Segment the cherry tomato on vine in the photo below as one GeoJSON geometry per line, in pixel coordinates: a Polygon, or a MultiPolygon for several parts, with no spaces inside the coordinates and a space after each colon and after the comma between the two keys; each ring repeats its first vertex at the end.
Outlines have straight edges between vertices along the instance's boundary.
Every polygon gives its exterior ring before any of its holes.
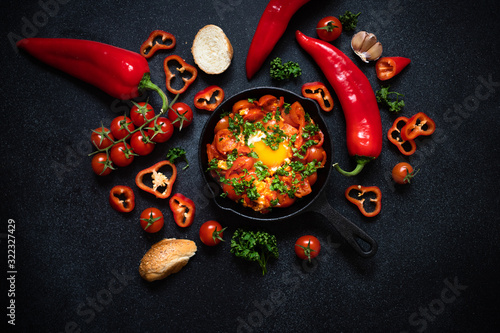
{"type": "Polygon", "coordinates": [[[127,166],[131,164],[134,158],[134,153],[130,146],[130,145],[121,142],[116,144],[111,148],[110,153],[110,157],[113,164],[119,167],[123,167],[127,166]]]}
{"type": "Polygon", "coordinates": [[[110,146],[113,142],[114,138],[109,129],[104,127],[94,129],[91,134],[91,140],[94,146],[98,149],[104,149],[110,146]]]}
{"type": "Polygon", "coordinates": [[[130,145],[135,153],[141,156],[144,156],[150,154],[154,149],[155,148],[155,144],[150,140],[148,136],[142,133],[142,131],[138,131],[133,134],[130,140],[130,145]]]}
{"type": "Polygon", "coordinates": [[[342,24],[338,18],[331,16],[327,16],[329,17],[325,17],[318,22],[316,29],[319,38],[323,40],[328,42],[332,41],[336,39],[341,35],[342,29],[342,24]]]}
{"type": "Polygon", "coordinates": [[[306,258],[310,262],[312,258],[317,257],[319,253],[321,248],[320,241],[315,237],[311,235],[307,235],[299,238],[296,242],[294,247],[296,255],[301,259],[305,260],[306,258]]]}
{"type": "Polygon", "coordinates": [[[199,231],[200,239],[205,245],[210,246],[214,246],[218,244],[222,241],[224,241],[222,237],[223,237],[223,231],[227,228],[223,228],[217,221],[211,220],[202,224],[199,231]]]}
{"type": "Polygon", "coordinates": [[[129,133],[135,129],[135,127],[132,121],[129,117],[124,116],[121,116],[114,118],[111,123],[110,128],[112,134],[115,139],[118,140],[125,138],[129,133]]]}
{"type": "Polygon", "coordinates": [[[146,232],[150,233],[154,233],[160,231],[164,224],[164,217],[160,210],[153,207],[151,207],[146,209],[141,213],[140,218],[140,225],[146,232]]]}
{"type": "Polygon", "coordinates": [[[148,132],[148,136],[150,137],[153,142],[160,143],[167,142],[172,136],[174,132],[174,127],[169,119],[164,117],[160,117],[156,119],[155,124],[151,124],[151,128],[148,132]]]}
{"type": "Polygon", "coordinates": [[[141,126],[147,121],[155,117],[155,112],[152,106],[149,104],[145,102],[141,102],[137,103],[133,102],[134,104],[130,111],[130,118],[136,127],[140,127],[141,126]]]}
{"type": "Polygon", "coordinates": [[[95,174],[99,175],[100,176],[105,176],[109,174],[110,174],[113,169],[112,163],[111,162],[108,158],[106,153],[98,153],[93,156],[91,163],[92,168],[95,174]]]}
{"type": "Polygon", "coordinates": [[[415,176],[418,171],[418,169],[415,173],[413,168],[409,163],[405,162],[401,162],[397,164],[396,164],[392,171],[392,177],[394,181],[398,184],[405,184],[410,183],[411,179],[415,176]]]}
{"type": "Polygon", "coordinates": [[[178,103],[174,103],[168,113],[168,118],[172,123],[176,127],[180,130],[185,127],[189,126],[193,120],[193,113],[191,108],[187,104],[180,102],[176,102],[178,103]]]}

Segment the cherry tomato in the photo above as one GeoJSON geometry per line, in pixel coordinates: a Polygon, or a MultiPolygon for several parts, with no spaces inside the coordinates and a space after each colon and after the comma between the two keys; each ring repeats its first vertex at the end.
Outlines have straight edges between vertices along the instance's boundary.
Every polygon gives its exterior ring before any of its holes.
{"type": "Polygon", "coordinates": [[[214,246],[218,244],[222,241],[224,241],[222,237],[223,237],[223,231],[227,228],[223,228],[217,221],[211,220],[202,224],[199,231],[200,239],[205,245],[210,246],[214,246]]]}
{"type": "Polygon", "coordinates": [[[136,127],[140,127],[141,126],[147,121],[151,119],[155,116],[155,113],[153,107],[149,104],[145,102],[141,102],[133,104],[135,105],[131,108],[130,113],[130,118],[136,127]]]}
{"type": "Polygon", "coordinates": [[[304,260],[307,259],[311,262],[311,259],[317,257],[320,251],[321,247],[319,240],[315,237],[311,235],[307,235],[301,237],[296,241],[294,249],[296,254],[299,258],[304,260]]]}
{"type": "Polygon", "coordinates": [[[141,213],[140,218],[140,225],[146,232],[150,233],[154,233],[159,231],[163,227],[164,223],[164,217],[160,210],[153,207],[151,207],[146,209],[141,213]]]}
{"type": "Polygon", "coordinates": [[[164,117],[160,117],[156,119],[156,120],[152,129],[149,130],[148,134],[152,141],[157,143],[161,143],[166,142],[171,138],[174,132],[174,127],[169,119],[164,117]]]}
{"type": "Polygon", "coordinates": [[[98,149],[104,149],[110,146],[113,142],[114,138],[109,129],[104,127],[101,127],[96,129],[92,131],[91,136],[91,140],[94,146],[98,149]]]}
{"type": "Polygon", "coordinates": [[[95,174],[102,176],[108,175],[112,170],[112,164],[110,160],[108,158],[106,153],[98,153],[93,156],[91,163],[92,168],[95,174]]]}
{"type": "Polygon", "coordinates": [[[409,163],[403,162],[399,162],[401,163],[396,164],[392,171],[392,177],[394,181],[398,184],[405,184],[410,183],[411,179],[415,176],[418,171],[414,172],[413,168],[409,163]]]}
{"type": "Polygon", "coordinates": [[[191,108],[187,104],[180,102],[176,102],[178,103],[174,103],[168,113],[168,118],[177,129],[181,130],[185,127],[189,126],[193,120],[193,113],[191,108]]]}
{"type": "Polygon", "coordinates": [[[342,25],[338,18],[331,16],[327,16],[329,17],[325,17],[318,22],[316,29],[319,38],[325,41],[332,41],[336,39],[341,35],[342,29],[342,25]]]}
{"type": "Polygon", "coordinates": [[[134,153],[130,146],[130,145],[129,145],[122,142],[115,144],[111,149],[110,153],[110,157],[113,164],[119,167],[123,167],[127,166],[132,163],[132,162],[134,158],[134,153]]]}
{"type": "Polygon", "coordinates": [[[111,123],[110,128],[112,134],[115,139],[118,140],[125,138],[129,133],[135,129],[135,127],[132,121],[129,117],[124,116],[121,116],[114,118],[111,123]]]}
{"type": "Polygon", "coordinates": [[[143,156],[147,155],[151,153],[155,147],[155,144],[144,134],[140,131],[138,131],[133,134],[130,140],[130,147],[131,145],[133,151],[139,155],[143,156]]]}

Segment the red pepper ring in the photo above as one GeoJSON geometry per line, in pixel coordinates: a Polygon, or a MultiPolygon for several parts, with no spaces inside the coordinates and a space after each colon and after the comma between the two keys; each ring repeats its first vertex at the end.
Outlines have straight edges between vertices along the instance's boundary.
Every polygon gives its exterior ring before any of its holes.
{"type": "Polygon", "coordinates": [[[403,155],[409,156],[413,154],[416,150],[416,144],[414,140],[403,140],[401,136],[401,129],[408,123],[408,118],[404,117],[398,117],[394,122],[392,126],[389,130],[387,134],[388,140],[396,146],[403,155]]]}
{"type": "Polygon", "coordinates": [[[381,201],[382,197],[381,190],[376,186],[370,186],[366,187],[359,185],[352,185],[346,189],[345,194],[347,200],[356,205],[361,212],[364,216],[371,217],[375,216],[380,213],[381,209],[381,201]],[[370,211],[365,210],[374,205],[375,205],[374,209],[370,211]],[[375,194],[375,198],[371,195],[368,194],[375,194]]]}
{"type": "Polygon", "coordinates": [[[177,170],[176,166],[169,161],[165,160],[159,162],[152,166],[139,172],[135,179],[136,185],[141,189],[149,193],[154,194],[158,198],[165,199],[169,197],[171,193],[177,174],[177,170]],[[172,169],[172,173],[169,179],[164,173],[158,171],[164,166],[168,166],[172,169]],[[151,186],[144,184],[144,179],[148,174],[151,179],[151,186]]]}
{"type": "Polygon", "coordinates": [[[330,93],[324,84],[320,82],[310,82],[303,85],[301,90],[304,97],[316,100],[323,111],[328,112],[332,110],[334,106],[334,102],[330,93]]]}
{"type": "Polygon", "coordinates": [[[140,54],[146,58],[149,58],[153,56],[155,52],[161,49],[170,49],[174,48],[176,44],[176,40],[174,36],[170,33],[162,30],[154,30],[149,36],[143,43],[140,48],[140,54]],[[159,40],[161,37],[161,43],[159,40]]]}
{"type": "Polygon", "coordinates": [[[179,193],[175,193],[169,200],[169,205],[174,217],[174,220],[178,226],[183,227],[187,227],[191,225],[194,221],[195,209],[195,203],[190,199],[179,193]]]}
{"type": "Polygon", "coordinates": [[[109,201],[112,208],[119,212],[126,213],[131,212],[135,207],[135,196],[133,191],[130,187],[122,185],[118,185],[113,187],[110,191],[109,197],[109,201]]]}
{"type": "Polygon", "coordinates": [[[199,109],[205,109],[203,110],[213,111],[220,105],[224,98],[224,90],[220,87],[215,85],[211,85],[195,94],[194,101],[194,106],[199,109]]]}
{"type": "Polygon", "coordinates": [[[164,61],[164,69],[166,77],[166,86],[167,90],[173,94],[180,94],[186,91],[186,90],[193,82],[197,76],[197,69],[193,66],[185,62],[180,56],[176,55],[171,55],[166,57],[164,61]],[[174,62],[178,63],[181,67],[176,67],[177,72],[184,75],[184,71],[190,73],[190,77],[181,76],[181,78],[184,83],[183,87],[180,89],[174,89],[171,84],[173,79],[176,77],[176,74],[172,73],[169,67],[169,62],[174,62]]]}
{"type": "Polygon", "coordinates": [[[403,140],[412,140],[421,135],[426,135],[426,136],[430,135],[435,132],[436,127],[435,123],[432,119],[422,112],[419,112],[410,118],[405,126],[401,130],[401,136],[403,140]]]}

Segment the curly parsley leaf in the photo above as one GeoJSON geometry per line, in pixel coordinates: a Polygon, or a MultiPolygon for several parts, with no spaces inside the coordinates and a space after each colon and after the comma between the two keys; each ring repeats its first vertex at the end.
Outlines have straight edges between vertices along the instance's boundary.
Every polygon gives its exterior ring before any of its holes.
{"type": "Polygon", "coordinates": [[[390,112],[396,112],[394,113],[400,112],[405,105],[404,99],[400,99],[400,97],[404,97],[404,95],[394,91],[389,91],[390,86],[386,86],[388,87],[383,87],[379,90],[376,91],[376,96],[377,102],[381,103],[388,107],[390,112]],[[395,96],[395,100],[394,97],[392,97],[395,96]]]}
{"type": "Polygon", "coordinates": [[[344,14],[339,16],[339,19],[342,25],[342,28],[346,31],[351,31],[355,30],[356,27],[358,22],[358,16],[362,13],[360,12],[354,15],[351,11],[346,11],[344,14]]]}

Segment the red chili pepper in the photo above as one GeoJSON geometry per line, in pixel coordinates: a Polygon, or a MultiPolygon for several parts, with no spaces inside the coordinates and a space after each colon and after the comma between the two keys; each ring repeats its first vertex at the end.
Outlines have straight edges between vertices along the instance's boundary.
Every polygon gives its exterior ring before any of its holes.
{"type": "Polygon", "coordinates": [[[163,111],[168,106],[167,98],[164,92],[150,80],[150,70],[146,59],[137,53],[110,45],[88,40],[57,38],[27,38],[17,42],[17,47],[26,51],[36,58],[47,64],[95,86],[112,96],[119,99],[131,99],[139,96],[142,89],[149,89],[158,92],[163,100],[163,111]]]}
{"type": "Polygon", "coordinates": [[[199,109],[205,109],[203,110],[213,111],[220,105],[224,98],[224,93],[223,89],[216,85],[212,85],[202,90],[197,93],[194,98],[194,106],[199,109]],[[211,102],[214,98],[215,102],[211,102]]]}
{"type": "Polygon", "coordinates": [[[251,43],[246,60],[246,68],[247,78],[251,79],[260,68],[274,47],[285,31],[291,18],[297,10],[311,0],[271,0],[266,7],[261,17],[251,43]]]}
{"type": "Polygon", "coordinates": [[[180,94],[184,92],[193,82],[197,76],[197,71],[195,67],[185,62],[180,56],[176,55],[171,55],[166,57],[164,61],[164,69],[166,76],[166,84],[167,90],[174,94],[180,94]],[[187,77],[181,75],[181,78],[184,83],[183,87],[180,89],[176,89],[172,88],[171,83],[176,74],[172,73],[169,67],[169,62],[174,62],[178,63],[181,67],[176,67],[176,69],[180,74],[184,74],[185,71],[191,74],[187,77]]]}
{"type": "Polygon", "coordinates": [[[109,200],[111,207],[119,212],[127,213],[132,211],[135,207],[135,196],[133,191],[130,187],[122,185],[118,185],[113,187],[110,191],[109,200]]]}
{"type": "Polygon", "coordinates": [[[381,209],[381,201],[382,197],[381,190],[376,186],[370,186],[366,187],[359,185],[352,185],[346,189],[345,194],[346,199],[356,205],[363,215],[370,217],[375,216],[380,213],[381,209]],[[373,210],[369,207],[374,205],[373,210]]]}
{"type": "Polygon", "coordinates": [[[140,54],[144,56],[145,58],[149,58],[153,56],[155,52],[161,49],[170,49],[174,48],[176,44],[176,40],[174,36],[170,33],[162,30],[154,30],[144,42],[140,48],[140,54]],[[157,40],[161,37],[161,43],[157,40]]]}
{"type": "Polygon", "coordinates": [[[401,72],[411,61],[409,58],[401,57],[381,57],[377,62],[375,66],[378,79],[384,81],[389,79],[395,76],[401,72]]]}
{"type": "Polygon", "coordinates": [[[355,157],[357,164],[356,168],[350,172],[343,171],[336,163],[335,167],[342,175],[351,176],[358,174],[368,162],[378,157],[382,149],[382,127],[380,114],[375,94],[367,78],[359,68],[343,53],[331,44],[323,41],[306,36],[297,30],[296,38],[300,46],[311,55],[321,69],[338,96],[346,119],[347,147],[350,155],[355,157]]]}
{"type": "Polygon", "coordinates": [[[414,140],[403,140],[401,136],[401,129],[408,123],[408,118],[404,117],[398,117],[394,122],[392,126],[389,130],[387,134],[388,140],[392,143],[398,148],[401,153],[407,156],[412,155],[416,150],[416,144],[414,140]]]}
{"type": "Polygon", "coordinates": [[[178,226],[183,227],[187,227],[191,225],[194,221],[195,209],[195,203],[190,199],[179,193],[175,193],[169,200],[169,205],[174,217],[174,220],[178,226]]]}
{"type": "Polygon", "coordinates": [[[421,135],[426,135],[426,136],[430,135],[435,132],[436,127],[435,123],[432,119],[422,112],[419,112],[410,118],[405,126],[401,130],[401,136],[403,140],[412,140],[421,135]]]}
{"type": "Polygon", "coordinates": [[[139,172],[135,179],[136,185],[141,189],[149,193],[154,194],[158,198],[164,199],[169,197],[171,193],[177,174],[176,166],[169,161],[166,160],[159,162],[152,166],[139,172]],[[164,173],[158,171],[166,166],[168,166],[172,169],[172,173],[169,179],[164,173]],[[151,185],[144,184],[144,179],[147,175],[151,180],[151,185]]]}
{"type": "Polygon", "coordinates": [[[311,82],[309,83],[305,83],[302,87],[302,94],[304,97],[313,99],[317,101],[323,111],[329,112],[333,109],[334,103],[332,97],[330,93],[324,84],[320,82],[311,82]]]}

